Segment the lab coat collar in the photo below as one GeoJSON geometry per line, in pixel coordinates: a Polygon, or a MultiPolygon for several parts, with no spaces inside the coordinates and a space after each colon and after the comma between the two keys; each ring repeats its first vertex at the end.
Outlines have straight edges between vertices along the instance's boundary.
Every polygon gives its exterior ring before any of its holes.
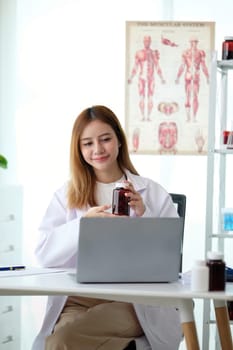
{"type": "Polygon", "coordinates": [[[128,170],[125,170],[125,175],[126,173],[127,178],[133,185],[135,190],[137,191],[141,191],[145,189],[146,189],[147,185],[147,181],[144,177],[133,174],[128,170]]]}

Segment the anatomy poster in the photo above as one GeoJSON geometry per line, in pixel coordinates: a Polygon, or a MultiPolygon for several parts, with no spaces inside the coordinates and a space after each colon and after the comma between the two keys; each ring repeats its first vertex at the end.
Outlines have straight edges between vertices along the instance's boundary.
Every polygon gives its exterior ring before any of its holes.
{"type": "Polygon", "coordinates": [[[214,45],[215,26],[214,22],[126,22],[126,80],[125,85],[126,130],[130,152],[139,154],[186,155],[203,155],[207,153],[209,98],[210,66],[214,45]]]}

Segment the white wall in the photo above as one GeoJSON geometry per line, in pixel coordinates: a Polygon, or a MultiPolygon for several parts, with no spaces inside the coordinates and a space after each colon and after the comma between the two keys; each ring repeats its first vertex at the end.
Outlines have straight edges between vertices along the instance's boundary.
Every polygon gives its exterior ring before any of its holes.
{"type": "MultiPolygon", "coordinates": [[[[17,144],[19,156],[19,178],[25,185],[25,236],[28,246],[25,245],[25,259],[33,260],[32,249],[37,225],[52,193],[66,179],[68,172],[68,163],[69,143],[72,124],[80,110],[95,103],[102,103],[111,107],[117,114],[124,125],[124,88],[125,78],[124,74],[125,54],[125,21],[134,19],[147,20],[158,20],[163,18],[164,9],[159,2],[145,1],[142,6],[140,1],[126,1],[123,5],[102,1],[98,2],[92,1],[34,1],[22,0],[18,2],[17,17],[18,52],[18,73],[17,134],[17,144]],[[36,209],[31,205],[36,202],[36,209]]],[[[187,268],[194,252],[192,248],[197,239],[197,234],[204,238],[206,163],[206,157],[189,157],[131,156],[141,175],[149,176],[163,184],[169,191],[186,193],[188,197],[187,212],[187,237],[189,237],[185,251],[184,264],[187,268]],[[198,184],[198,191],[194,192],[190,183],[198,184]]],[[[203,243],[198,254],[203,255],[203,243]]]]}
{"type": "MultiPolygon", "coordinates": [[[[38,223],[47,205],[53,191],[66,180],[68,173],[68,160],[70,135],[73,122],[80,110],[95,103],[102,103],[111,107],[117,114],[124,125],[124,90],[125,78],[124,74],[125,54],[125,20],[159,20],[169,17],[180,20],[197,20],[216,21],[216,28],[219,28],[222,21],[223,12],[219,11],[215,2],[210,6],[205,6],[199,1],[195,2],[196,6],[191,11],[185,1],[164,2],[156,1],[126,1],[122,4],[105,1],[56,0],[42,1],[20,0],[17,4],[17,73],[18,83],[16,112],[17,130],[17,140],[19,181],[25,184],[25,239],[29,245],[23,247],[25,260],[34,261],[33,246],[38,223]],[[36,204],[36,209],[32,204],[36,204]]],[[[188,269],[194,258],[203,255],[204,249],[206,178],[206,156],[148,156],[132,155],[132,159],[140,173],[162,183],[170,192],[183,192],[188,196],[184,257],[184,268],[188,269]],[[197,245],[198,250],[193,249],[197,245]]],[[[230,32],[231,17],[227,22],[227,16],[230,11],[225,11],[224,16],[225,32],[216,33],[216,46],[219,46],[223,36],[230,32]]],[[[229,9],[230,4],[226,1],[229,9]]]]}
{"type": "Polygon", "coordinates": [[[1,184],[17,182],[17,167],[16,144],[15,113],[16,103],[16,53],[17,49],[16,40],[16,1],[14,0],[9,1],[5,0],[0,0],[0,153],[11,160],[8,171],[0,171],[0,180],[1,184]]]}
{"type": "MultiPolygon", "coordinates": [[[[73,121],[82,109],[94,104],[105,104],[114,110],[124,125],[125,43],[125,20],[139,20],[152,21],[168,19],[181,20],[216,21],[216,48],[219,52],[224,35],[232,35],[232,18],[233,4],[231,0],[214,1],[160,0],[125,0],[124,2],[103,0],[30,0],[0,0],[0,20],[4,19],[4,27],[0,26],[1,45],[8,50],[0,50],[1,89],[0,100],[1,104],[0,125],[0,146],[9,158],[10,164],[16,163],[18,168],[11,171],[12,164],[7,174],[11,173],[7,181],[21,182],[24,186],[24,234],[23,263],[28,264],[36,264],[33,252],[39,222],[54,190],[64,182],[68,175],[69,142],[73,121]],[[15,137],[14,124],[17,131],[15,137]]],[[[187,210],[184,249],[184,270],[190,269],[194,259],[204,257],[205,227],[206,172],[206,156],[146,156],[133,155],[132,159],[139,172],[154,179],[166,187],[169,192],[178,192],[187,194],[187,210]]],[[[31,337],[26,337],[23,349],[29,350],[31,339],[39,326],[39,317],[42,312],[40,304],[35,307],[32,319],[31,337]]],[[[31,313],[32,305],[28,302],[25,306],[25,314],[31,313]]],[[[2,180],[6,181],[6,172],[2,180]]]]}

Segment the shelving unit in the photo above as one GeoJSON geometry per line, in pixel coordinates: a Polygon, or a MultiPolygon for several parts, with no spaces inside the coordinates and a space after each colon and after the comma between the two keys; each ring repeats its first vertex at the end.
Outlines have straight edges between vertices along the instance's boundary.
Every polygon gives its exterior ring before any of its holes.
{"type": "MultiPolygon", "coordinates": [[[[228,110],[229,103],[228,94],[229,73],[233,68],[233,60],[221,61],[217,61],[215,52],[211,65],[210,103],[209,116],[208,139],[207,174],[206,214],[206,224],[205,251],[206,257],[208,251],[214,250],[218,250],[224,253],[226,240],[230,243],[233,250],[233,232],[224,232],[222,228],[222,217],[221,209],[227,206],[228,195],[227,191],[228,183],[227,181],[229,160],[233,162],[233,149],[227,149],[223,142],[223,138],[222,134],[223,130],[228,130],[233,126],[229,124],[233,119],[233,114],[230,121],[228,110]]],[[[215,320],[212,316],[213,314],[210,303],[207,301],[204,302],[203,321],[203,339],[202,350],[209,350],[210,326],[215,324],[215,320]]],[[[216,335],[215,348],[221,349],[216,335]]],[[[232,199],[231,206],[233,206],[232,188],[230,188],[232,199]]]]}
{"type": "MultiPolygon", "coordinates": [[[[3,266],[18,265],[21,261],[22,222],[22,189],[20,186],[8,185],[0,186],[0,235],[1,239],[0,250],[0,265],[3,266]]],[[[0,300],[0,350],[20,350],[21,346],[20,344],[21,312],[21,297],[17,296],[2,296],[0,300]]]]}

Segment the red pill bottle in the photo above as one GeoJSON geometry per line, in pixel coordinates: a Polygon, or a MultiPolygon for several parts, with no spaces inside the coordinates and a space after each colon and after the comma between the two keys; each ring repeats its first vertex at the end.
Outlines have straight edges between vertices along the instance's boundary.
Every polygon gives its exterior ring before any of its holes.
{"type": "Polygon", "coordinates": [[[233,59],[233,36],[228,36],[224,37],[224,40],[222,44],[222,60],[226,60],[233,59]]]}
{"type": "Polygon", "coordinates": [[[230,320],[233,320],[233,302],[231,301],[227,301],[227,305],[229,317],[230,320]]]}
{"type": "Polygon", "coordinates": [[[209,268],[209,291],[224,291],[226,282],[225,263],[223,259],[223,254],[219,252],[208,252],[207,257],[207,265],[209,268]]]}
{"type": "Polygon", "coordinates": [[[130,191],[126,188],[124,183],[116,183],[115,188],[113,191],[112,202],[112,212],[113,214],[123,216],[121,215],[128,216],[130,215],[130,208],[128,203],[129,201],[129,197],[128,199],[125,195],[126,192],[129,192],[130,191]]]}

